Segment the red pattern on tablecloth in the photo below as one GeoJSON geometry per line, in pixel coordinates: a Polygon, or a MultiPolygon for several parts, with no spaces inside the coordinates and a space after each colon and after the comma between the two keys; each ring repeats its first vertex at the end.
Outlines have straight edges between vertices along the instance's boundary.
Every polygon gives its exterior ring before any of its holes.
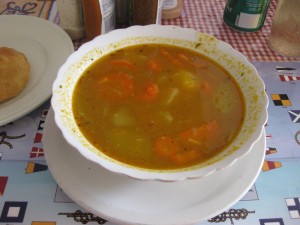
{"type": "Polygon", "coordinates": [[[276,8],[276,0],[271,0],[264,26],[260,31],[251,33],[239,32],[232,29],[223,22],[223,13],[226,2],[225,0],[208,1],[206,0],[185,0],[183,6],[183,12],[181,17],[173,20],[163,20],[162,25],[177,25],[182,27],[193,28],[201,32],[210,34],[221,40],[230,44],[234,48],[242,53],[251,61],[297,61],[295,58],[285,57],[278,55],[269,48],[267,42],[272,23],[272,19],[276,8]]]}

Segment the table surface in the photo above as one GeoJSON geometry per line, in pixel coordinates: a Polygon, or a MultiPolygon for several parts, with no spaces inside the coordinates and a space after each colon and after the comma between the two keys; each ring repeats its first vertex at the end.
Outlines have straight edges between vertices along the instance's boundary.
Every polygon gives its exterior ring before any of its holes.
{"type": "MultiPolygon", "coordinates": [[[[161,21],[163,25],[176,25],[195,29],[202,32],[211,34],[217,38],[230,44],[236,49],[244,54],[255,66],[266,87],[266,91],[270,101],[268,108],[268,121],[265,127],[266,135],[266,154],[261,171],[257,179],[245,196],[224,212],[217,215],[209,220],[198,222],[199,225],[219,223],[219,224],[264,225],[300,225],[300,98],[300,64],[296,59],[280,56],[268,48],[267,41],[276,5],[276,0],[272,0],[268,12],[264,26],[260,31],[253,33],[236,32],[223,23],[222,17],[225,4],[225,0],[214,0],[210,1],[200,0],[185,0],[181,18],[161,21]]],[[[49,99],[41,106],[19,119],[0,127],[0,224],[48,225],[83,224],[115,224],[90,213],[78,205],[66,195],[53,178],[45,159],[42,139],[44,126],[50,106],[49,99]]],[[[59,17],[55,1],[1,0],[0,7],[0,14],[24,14],[42,17],[55,23],[59,23],[59,17]]],[[[74,48],[77,49],[85,40],[74,41],[74,48]]],[[[0,47],[1,45],[1,32],[0,34],[0,47]]]]}

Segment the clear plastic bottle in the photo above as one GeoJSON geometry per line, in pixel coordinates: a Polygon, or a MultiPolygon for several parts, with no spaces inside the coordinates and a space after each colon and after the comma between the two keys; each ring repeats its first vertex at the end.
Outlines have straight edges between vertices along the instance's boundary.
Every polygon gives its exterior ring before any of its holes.
{"type": "Polygon", "coordinates": [[[294,57],[300,58],[300,19],[299,15],[300,5],[300,0],[278,0],[277,2],[276,11],[273,20],[270,34],[269,38],[268,43],[271,49],[272,49],[279,54],[283,56],[294,57]]]}

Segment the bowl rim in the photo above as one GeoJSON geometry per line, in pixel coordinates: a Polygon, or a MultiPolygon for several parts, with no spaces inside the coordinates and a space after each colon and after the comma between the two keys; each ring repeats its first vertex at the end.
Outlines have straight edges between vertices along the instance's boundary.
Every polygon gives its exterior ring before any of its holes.
{"type": "MultiPolygon", "coordinates": [[[[268,117],[267,111],[268,103],[268,99],[266,93],[264,92],[265,86],[263,81],[258,74],[256,69],[253,64],[250,63],[244,55],[236,50],[229,44],[219,40],[212,36],[190,28],[186,28],[170,25],[161,25],[151,24],[153,25],[139,26],[132,26],[128,28],[114,30],[106,34],[97,37],[90,41],[83,44],[78,50],[71,54],[63,65],[59,69],[57,77],[54,82],[52,88],[53,94],[51,100],[51,104],[54,110],[55,118],[55,122],[61,131],[64,137],[69,144],[79,151],[82,156],[89,160],[99,164],[106,169],[112,172],[128,176],[135,179],[144,180],[173,181],[180,181],[188,179],[202,178],[206,177],[215,172],[226,168],[233,165],[238,159],[248,154],[252,147],[257,141],[261,134],[268,117]],[[257,130],[253,132],[251,138],[244,144],[246,149],[243,152],[239,151],[235,151],[235,154],[231,154],[227,157],[225,159],[219,160],[213,165],[209,165],[204,168],[200,168],[193,170],[188,170],[184,169],[178,170],[161,170],[135,169],[136,167],[129,166],[129,167],[122,163],[116,163],[101,157],[96,157],[95,153],[86,150],[82,144],[72,136],[72,132],[69,127],[66,128],[60,116],[61,110],[64,109],[57,104],[57,96],[56,92],[59,87],[60,79],[64,74],[76,61],[78,57],[80,58],[99,45],[102,47],[112,43],[117,40],[124,40],[123,36],[126,33],[130,38],[137,37],[132,34],[136,34],[143,36],[143,37],[149,35],[161,38],[169,38],[170,34],[167,32],[173,32],[185,34],[191,39],[198,38],[208,38],[215,44],[217,49],[220,49],[224,52],[230,52],[230,56],[237,59],[241,63],[247,66],[255,76],[256,81],[259,87],[256,87],[262,92],[260,96],[261,103],[257,130]]],[[[178,40],[178,37],[173,37],[174,40],[178,40]]]]}

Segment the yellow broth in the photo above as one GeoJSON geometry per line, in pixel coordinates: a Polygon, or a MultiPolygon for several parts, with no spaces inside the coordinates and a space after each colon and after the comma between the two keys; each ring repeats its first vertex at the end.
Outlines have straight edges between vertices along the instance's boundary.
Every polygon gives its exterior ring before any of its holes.
{"type": "Polygon", "coordinates": [[[105,154],[114,159],[127,164],[143,168],[156,169],[173,169],[186,167],[201,163],[222,151],[235,137],[239,131],[243,120],[245,108],[243,96],[239,87],[229,73],[217,63],[194,51],[174,46],[154,44],[144,44],[120,49],[97,60],[86,69],[77,83],[73,95],[72,106],[76,122],[82,133],[89,142],[105,154]]]}

